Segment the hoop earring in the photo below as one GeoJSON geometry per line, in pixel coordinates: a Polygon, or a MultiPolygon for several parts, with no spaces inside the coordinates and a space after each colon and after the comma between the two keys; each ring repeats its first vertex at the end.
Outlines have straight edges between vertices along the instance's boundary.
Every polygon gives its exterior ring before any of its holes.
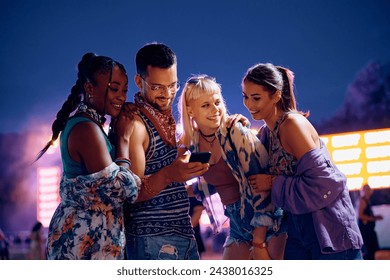
{"type": "Polygon", "coordinates": [[[279,103],[274,103],[274,107],[275,115],[277,115],[278,111],[278,105],[277,104],[279,103]]]}

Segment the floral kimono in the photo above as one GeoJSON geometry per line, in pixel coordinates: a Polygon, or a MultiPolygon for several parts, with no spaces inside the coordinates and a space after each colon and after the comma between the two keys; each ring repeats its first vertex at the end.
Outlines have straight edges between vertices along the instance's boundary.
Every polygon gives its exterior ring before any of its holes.
{"type": "Polygon", "coordinates": [[[76,178],[68,178],[64,175],[61,180],[60,187],[60,193],[61,201],[52,218],[49,229],[47,248],[48,259],[124,259],[125,241],[122,204],[126,199],[130,202],[134,202],[138,195],[139,178],[126,168],[125,168],[112,163],[102,170],[93,174],[76,176],[76,178]]]}

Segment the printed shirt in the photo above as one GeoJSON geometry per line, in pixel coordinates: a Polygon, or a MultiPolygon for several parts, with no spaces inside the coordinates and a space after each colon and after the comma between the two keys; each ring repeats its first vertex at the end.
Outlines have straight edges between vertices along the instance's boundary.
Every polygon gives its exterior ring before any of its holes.
{"type": "MultiPolygon", "coordinates": [[[[64,170],[60,184],[60,191],[61,203],[57,208],[51,220],[48,233],[47,250],[48,259],[123,259],[125,246],[122,204],[127,198],[131,203],[135,201],[138,195],[138,187],[141,183],[139,178],[129,170],[112,163],[101,171],[91,174],[87,174],[86,167],[71,160],[67,147],[67,139],[72,128],[79,123],[92,120],[81,116],[75,116],[68,120],[60,139],[61,153],[63,160],[64,170]],[[69,172],[65,172],[65,166],[69,172]]],[[[108,151],[112,154],[112,148],[106,135],[104,134],[108,151]]]]}
{"type": "MultiPolygon", "coordinates": [[[[239,122],[229,130],[223,125],[217,133],[222,150],[222,156],[226,162],[234,176],[239,181],[241,201],[241,216],[246,215],[251,219],[251,225],[256,227],[263,226],[271,227],[276,231],[279,229],[283,213],[280,208],[275,208],[271,201],[271,197],[269,192],[258,194],[253,192],[248,181],[249,176],[257,174],[266,173],[266,169],[268,160],[268,153],[258,137],[247,127],[245,127],[239,122]]],[[[220,230],[221,224],[221,220],[216,218],[218,216],[210,210],[218,207],[213,205],[213,200],[206,198],[215,193],[215,187],[209,184],[201,177],[196,185],[193,184],[194,192],[199,198],[203,200],[210,219],[216,231],[220,230]]],[[[198,132],[195,132],[192,149],[198,151],[199,136],[198,132]]]]}
{"type": "Polygon", "coordinates": [[[52,218],[49,228],[47,247],[48,259],[95,259],[99,260],[108,259],[124,259],[125,242],[124,235],[123,215],[122,204],[126,199],[133,203],[136,200],[138,193],[139,178],[135,181],[136,175],[132,174],[128,169],[112,163],[109,166],[98,172],[88,175],[82,175],[72,178],[62,177],[60,185],[60,191],[61,203],[57,208],[52,218]]]}
{"type": "MultiPolygon", "coordinates": [[[[169,185],[156,196],[148,200],[131,204],[126,203],[124,208],[126,233],[131,236],[154,236],[176,234],[186,238],[194,238],[194,233],[189,214],[189,203],[188,194],[184,184],[175,182],[169,185]]],[[[145,156],[146,162],[145,175],[153,174],[165,167],[170,165],[177,157],[177,148],[167,144],[162,140],[157,130],[149,119],[144,114],[140,113],[149,134],[150,142],[145,156]]]]}

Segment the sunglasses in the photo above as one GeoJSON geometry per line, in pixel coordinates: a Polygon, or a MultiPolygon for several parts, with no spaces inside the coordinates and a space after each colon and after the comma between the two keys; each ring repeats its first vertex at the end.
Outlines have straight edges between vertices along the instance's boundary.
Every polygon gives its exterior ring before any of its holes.
{"type": "Polygon", "coordinates": [[[198,76],[189,78],[186,82],[188,84],[195,84],[199,83],[200,80],[210,80],[215,82],[216,81],[215,78],[207,75],[201,75],[203,76],[198,76]]]}

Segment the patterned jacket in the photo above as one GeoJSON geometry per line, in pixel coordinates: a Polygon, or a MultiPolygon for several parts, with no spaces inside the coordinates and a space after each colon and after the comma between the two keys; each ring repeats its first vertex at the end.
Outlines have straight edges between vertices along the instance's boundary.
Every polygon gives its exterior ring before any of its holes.
{"type": "Polygon", "coordinates": [[[111,163],[109,166],[98,172],[88,175],[81,175],[74,178],[61,177],[60,189],[61,203],[57,208],[52,218],[49,228],[47,247],[48,259],[124,259],[125,240],[122,205],[124,201],[134,202],[138,195],[139,178],[126,168],[111,163]]]}
{"type": "MultiPolygon", "coordinates": [[[[239,121],[236,125],[229,129],[222,125],[217,133],[218,139],[222,149],[222,156],[232,172],[232,173],[239,183],[241,200],[241,216],[246,215],[250,216],[252,226],[256,227],[263,226],[272,227],[276,232],[279,228],[283,214],[281,209],[274,206],[271,202],[271,197],[269,192],[265,192],[260,194],[253,193],[248,181],[248,177],[255,174],[266,173],[268,161],[268,154],[264,146],[254,132],[248,127],[243,126],[239,121]]],[[[211,223],[217,231],[221,226],[220,221],[211,210],[216,208],[215,201],[206,198],[215,193],[214,186],[207,184],[201,177],[197,184],[193,185],[194,191],[198,198],[201,198],[209,215],[211,223]]],[[[199,134],[195,132],[192,149],[198,151],[199,134]]]]}

